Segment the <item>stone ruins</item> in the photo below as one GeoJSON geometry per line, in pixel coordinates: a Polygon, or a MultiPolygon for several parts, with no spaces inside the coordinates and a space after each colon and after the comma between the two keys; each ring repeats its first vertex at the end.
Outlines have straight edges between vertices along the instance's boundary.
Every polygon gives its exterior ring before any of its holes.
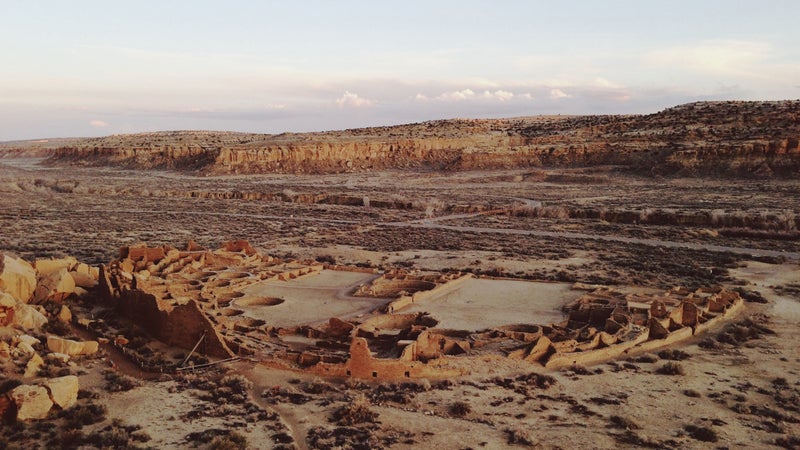
{"type": "Polygon", "coordinates": [[[219,358],[247,356],[269,366],[327,376],[373,379],[444,378],[468,373],[472,358],[508,358],[550,369],[589,364],[673,344],[702,332],[735,315],[744,305],[738,293],[719,288],[690,291],[679,287],[657,295],[624,294],[613,289],[576,284],[572,289],[585,291],[563,307],[565,319],[555,324],[513,323],[475,331],[438,328],[439,322],[426,312],[403,312],[412,305],[424,309],[425,305],[473,278],[473,274],[385,271],[346,266],[323,265],[315,261],[286,261],[259,253],[245,241],[233,241],[214,251],[198,247],[192,242],[183,250],[170,247],[123,247],[118,259],[100,267],[99,284],[103,299],[164,343],[219,358]]]}

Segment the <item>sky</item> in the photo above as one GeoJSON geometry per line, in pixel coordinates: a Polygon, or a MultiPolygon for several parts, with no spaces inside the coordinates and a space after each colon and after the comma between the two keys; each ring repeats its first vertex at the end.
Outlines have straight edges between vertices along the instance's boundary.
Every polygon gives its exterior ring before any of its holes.
{"type": "Polygon", "coordinates": [[[267,133],[315,131],[406,123],[446,118],[486,118],[549,114],[652,113],[677,104],[703,100],[775,100],[800,98],[800,2],[795,0],[547,1],[433,1],[201,1],[81,1],[0,0],[0,141],[54,137],[93,136],[161,130],[219,130],[267,133]]]}

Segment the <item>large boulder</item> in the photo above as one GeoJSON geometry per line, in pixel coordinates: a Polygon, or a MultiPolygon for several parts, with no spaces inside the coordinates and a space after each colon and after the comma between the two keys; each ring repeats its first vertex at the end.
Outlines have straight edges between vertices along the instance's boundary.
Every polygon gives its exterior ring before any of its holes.
{"type": "Polygon", "coordinates": [[[53,405],[53,401],[51,400],[47,389],[43,386],[27,385],[19,385],[8,394],[17,407],[17,420],[23,421],[25,420],[45,418],[48,414],[53,405]]]}
{"type": "Polygon", "coordinates": [[[40,277],[46,275],[59,271],[63,269],[69,270],[78,264],[78,261],[73,257],[64,257],[66,258],[54,259],[39,259],[34,262],[34,266],[40,277]]]}
{"type": "Polygon", "coordinates": [[[49,299],[61,301],[70,295],[75,293],[76,287],[75,281],[70,273],[66,269],[62,268],[47,274],[40,274],[39,280],[33,296],[33,302],[40,303],[49,299]]]}
{"type": "Polygon", "coordinates": [[[53,402],[62,409],[68,408],[76,403],[79,387],[79,381],[77,377],[73,375],[63,376],[64,377],[52,378],[44,381],[44,384],[50,392],[50,396],[53,402]]]}
{"type": "Polygon", "coordinates": [[[33,306],[20,302],[15,306],[14,313],[13,324],[24,329],[38,329],[48,322],[46,317],[33,306]]]}
{"type": "Polygon", "coordinates": [[[60,353],[72,356],[93,354],[97,352],[100,344],[96,341],[89,341],[81,342],[62,338],[55,336],[48,336],[47,341],[48,349],[56,353],[60,353]]]}
{"type": "Polygon", "coordinates": [[[0,289],[14,297],[17,301],[27,302],[32,295],[36,286],[36,273],[34,268],[27,262],[19,258],[16,258],[0,253],[0,289]]]}

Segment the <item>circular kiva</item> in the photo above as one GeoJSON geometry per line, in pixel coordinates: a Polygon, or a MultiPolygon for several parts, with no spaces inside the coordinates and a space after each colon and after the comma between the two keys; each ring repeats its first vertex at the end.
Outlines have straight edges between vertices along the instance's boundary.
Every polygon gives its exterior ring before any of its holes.
{"type": "Polygon", "coordinates": [[[218,279],[225,280],[230,280],[237,279],[246,278],[251,276],[251,274],[247,272],[237,272],[230,271],[226,272],[222,272],[216,275],[218,279]]]}
{"type": "Polygon", "coordinates": [[[279,305],[285,302],[285,300],[281,298],[271,297],[251,297],[253,298],[248,298],[237,300],[236,303],[237,306],[274,306],[279,305]]]}

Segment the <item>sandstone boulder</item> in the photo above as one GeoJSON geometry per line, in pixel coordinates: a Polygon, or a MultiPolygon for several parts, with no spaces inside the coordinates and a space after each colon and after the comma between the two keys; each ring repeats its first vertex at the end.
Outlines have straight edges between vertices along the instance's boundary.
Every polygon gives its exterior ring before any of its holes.
{"type": "Polygon", "coordinates": [[[48,275],[61,270],[69,270],[78,264],[77,260],[73,257],[64,257],[66,258],[54,259],[39,259],[34,262],[34,266],[40,277],[43,276],[48,275]]]}
{"type": "Polygon", "coordinates": [[[0,307],[7,308],[13,308],[15,307],[17,302],[15,298],[9,294],[5,292],[0,292],[0,307]]]}
{"type": "Polygon", "coordinates": [[[72,356],[92,354],[98,352],[99,345],[97,341],[87,341],[81,342],[62,338],[55,336],[48,336],[47,341],[48,349],[55,353],[60,353],[72,356]]]}
{"type": "Polygon", "coordinates": [[[31,297],[36,286],[36,273],[33,267],[27,262],[19,258],[14,258],[0,253],[0,290],[9,294],[17,300],[23,302],[27,302],[31,297]]]}
{"type": "Polygon", "coordinates": [[[66,305],[62,305],[62,306],[58,315],[58,319],[62,322],[67,324],[71,322],[72,318],[72,314],[70,310],[66,305]]]}
{"type": "Polygon", "coordinates": [[[20,302],[15,306],[13,324],[24,329],[38,329],[48,322],[46,317],[33,306],[20,302]]]}
{"type": "Polygon", "coordinates": [[[62,377],[47,379],[44,384],[50,392],[50,396],[53,402],[62,409],[69,408],[77,402],[77,398],[79,387],[79,381],[77,377],[78,376],[71,375],[62,377]]]}
{"type": "Polygon", "coordinates": [[[63,268],[47,274],[40,274],[39,280],[33,296],[33,300],[38,303],[50,299],[60,301],[64,299],[75,292],[76,284],[70,273],[63,268]]]}
{"type": "Polygon", "coordinates": [[[44,361],[37,353],[33,353],[32,357],[31,357],[26,365],[26,368],[24,373],[23,378],[35,378],[38,374],[39,370],[44,363],[44,361]]]}
{"type": "Polygon", "coordinates": [[[17,408],[17,420],[23,421],[25,420],[45,418],[54,404],[53,403],[46,388],[42,386],[24,385],[20,385],[12,390],[9,395],[17,408]]]}
{"type": "Polygon", "coordinates": [[[92,288],[98,284],[97,278],[89,274],[76,271],[69,272],[76,285],[83,288],[92,288]]]}

